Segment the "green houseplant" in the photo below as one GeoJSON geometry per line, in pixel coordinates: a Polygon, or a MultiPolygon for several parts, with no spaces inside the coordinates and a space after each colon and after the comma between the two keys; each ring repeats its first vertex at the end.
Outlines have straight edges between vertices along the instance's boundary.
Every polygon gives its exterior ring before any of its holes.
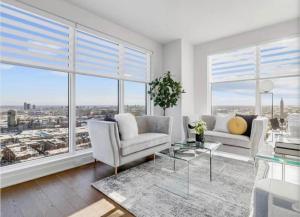
{"type": "Polygon", "coordinates": [[[150,94],[150,99],[154,101],[154,106],[160,106],[163,110],[163,115],[165,116],[166,109],[171,107],[176,106],[179,99],[184,91],[180,82],[173,80],[173,79],[169,70],[168,72],[149,83],[150,88],[148,92],[149,96],[150,94]]]}
{"type": "Polygon", "coordinates": [[[204,131],[207,129],[206,124],[204,121],[200,120],[196,122],[195,121],[194,125],[189,125],[188,127],[195,130],[196,136],[196,141],[200,142],[204,142],[204,131]]]}

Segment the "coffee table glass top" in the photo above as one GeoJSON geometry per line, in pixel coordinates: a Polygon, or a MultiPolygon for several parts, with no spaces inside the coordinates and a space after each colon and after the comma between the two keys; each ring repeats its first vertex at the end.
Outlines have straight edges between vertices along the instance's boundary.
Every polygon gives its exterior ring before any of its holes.
{"type": "Polygon", "coordinates": [[[179,142],[175,142],[170,148],[155,154],[160,155],[164,155],[169,157],[186,161],[189,161],[194,159],[203,153],[210,153],[214,151],[220,147],[221,143],[210,142],[206,142],[202,143],[193,141],[194,142],[180,141],[179,142]]]}

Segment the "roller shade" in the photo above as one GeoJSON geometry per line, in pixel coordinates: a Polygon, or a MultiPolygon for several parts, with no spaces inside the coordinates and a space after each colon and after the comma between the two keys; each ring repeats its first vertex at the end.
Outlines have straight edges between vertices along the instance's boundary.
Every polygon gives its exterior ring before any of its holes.
{"type": "Polygon", "coordinates": [[[1,30],[0,37],[0,62],[8,64],[18,64],[30,67],[44,68],[50,70],[64,71],[74,73],[97,75],[117,79],[146,82],[150,76],[150,54],[142,48],[135,47],[128,43],[104,34],[98,31],[59,18],[47,19],[53,15],[44,14],[44,17],[36,14],[40,10],[32,10],[34,13],[27,11],[5,3],[0,3],[0,14],[1,18],[0,23],[1,30]]]}
{"type": "Polygon", "coordinates": [[[76,71],[81,72],[89,72],[111,76],[117,76],[119,68],[119,51],[120,49],[118,44],[101,38],[95,35],[87,33],[82,31],[76,30],[76,71]]]}
{"type": "Polygon", "coordinates": [[[300,74],[300,37],[291,39],[279,41],[280,42],[266,44],[259,47],[261,65],[260,63],[261,70],[260,71],[261,77],[269,77],[276,76],[289,75],[300,74]]]}
{"type": "Polygon", "coordinates": [[[145,81],[147,80],[147,74],[149,67],[148,62],[148,55],[150,54],[143,53],[133,49],[126,47],[124,49],[123,69],[124,71],[124,77],[130,78],[138,80],[145,81]]]}
{"type": "Polygon", "coordinates": [[[1,53],[1,60],[23,64],[28,64],[57,69],[63,69],[61,70],[69,69],[70,63],[69,56],[70,48],[69,40],[70,28],[67,26],[62,24],[9,5],[4,3],[0,3],[1,29],[0,45],[1,53]]]}
{"type": "Polygon", "coordinates": [[[220,81],[245,79],[255,78],[256,70],[256,57],[255,46],[250,48],[244,49],[236,51],[223,54],[214,55],[209,57],[209,65],[211,73],[211,78],[213,82],[220,81]]]}

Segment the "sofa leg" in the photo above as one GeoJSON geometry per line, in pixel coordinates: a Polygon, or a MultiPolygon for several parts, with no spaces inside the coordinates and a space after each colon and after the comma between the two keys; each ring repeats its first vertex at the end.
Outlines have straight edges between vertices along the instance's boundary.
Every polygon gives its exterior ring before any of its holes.
{"type": "Polygon", "coordinates": [[[115,167],[115,175],[117,176],[118,171],[118,167],[115,167]]]}

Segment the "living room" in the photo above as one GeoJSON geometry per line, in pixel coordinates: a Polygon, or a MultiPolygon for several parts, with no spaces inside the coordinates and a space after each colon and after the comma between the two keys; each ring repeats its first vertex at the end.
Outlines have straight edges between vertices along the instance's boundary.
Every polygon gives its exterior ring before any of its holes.
{"type": "Polygon", "coordinates": [[[0,173],[1,201],[1,216],[159,216],[249,216],[253,217],[276,216],[300,216],[300,211],[300,61],[300,4],[298,0],[248,0],[244,1],[232,0],[219,1],[215,0],[151,0],[85,0],[3,0],[0,4],[1,12],[0,115],[1,167],[0,173]]]}

